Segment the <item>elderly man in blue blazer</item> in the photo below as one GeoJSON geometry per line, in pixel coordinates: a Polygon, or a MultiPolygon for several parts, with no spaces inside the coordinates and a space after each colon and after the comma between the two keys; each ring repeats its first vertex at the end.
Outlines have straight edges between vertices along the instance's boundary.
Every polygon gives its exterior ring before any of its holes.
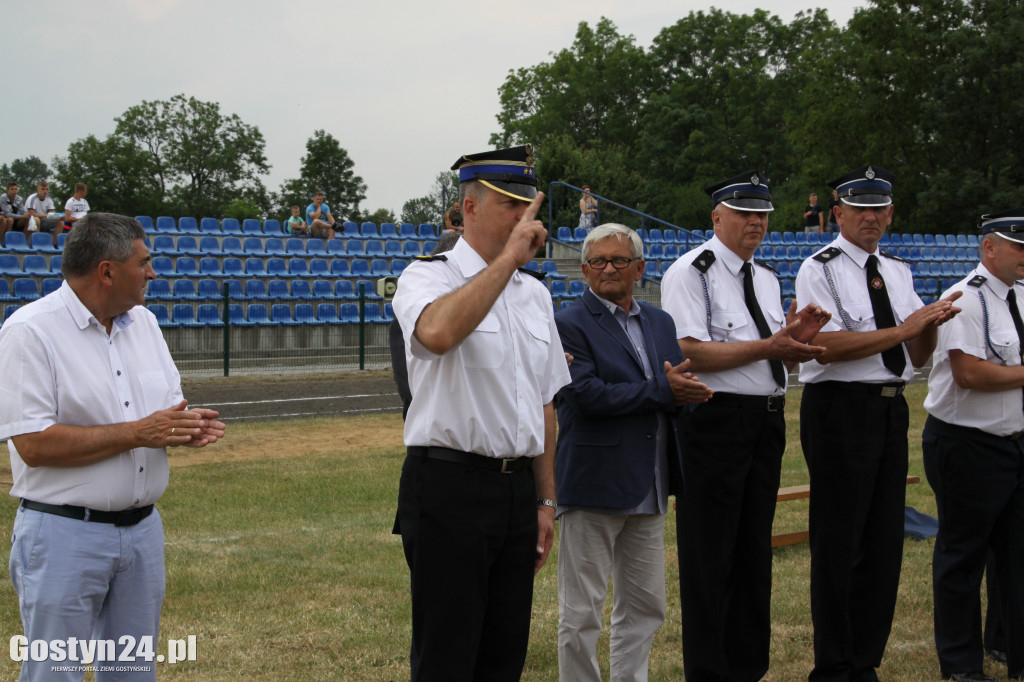
{"type": "Polygon", "coordinates": [[[558,582],[560,607],[559,630],[560,680],[601,681],[596,649],[610,576],[615,583],[610,638],[610,667],[612,680],[647,680],[649,648],[665,614],[664,520],[670,494],[680,493],[681,455],[675,432],[675,415],[683,404],[708,401],[712,391],[691,374],[677,343],[673,320],[667,313],[633,298],[633,287],[644,271],[643,245],[637,233],[623,225],[605,224],[590,232],[582,246],[582,271],[590,286],[578,303],[559,312],[555,318],[564,349],[573,357],[570,369],[573,381],[558,393],[558,434],[556,468],[560,533],[558,582]]]}

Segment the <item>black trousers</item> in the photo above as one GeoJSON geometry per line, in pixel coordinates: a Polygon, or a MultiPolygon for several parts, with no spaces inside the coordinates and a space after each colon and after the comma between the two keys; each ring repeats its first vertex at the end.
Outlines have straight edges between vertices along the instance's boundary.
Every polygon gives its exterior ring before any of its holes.
{"type": "Polygon", "coordinates": [[[537,539],[537,508],[534,478],[531,468],[512,474],[502,474],[465,465],[408,455],[403,466],[399,492],[398,517],[406,559],[411,572],[412,618],[411,678],[415,682],[499,682],[520,680],[528,645],[537,539]]]}
{"type": "Polygon", "coordinates": [[[923,433],[923,450],[926,473],[935,494],[938,507],[939,527],[933,558],[933,575],[935,638],[942,673],[981,671],[984,657],[981,622],[980,587],[990,546],[994,555],[998,584],[997,597],[1005,621],[1008,668],[1011,678],[1024,674],[1024,440],[1011,441],[976,430],[960,427],[929,417],[923,433]]]}
{"type": "Polygon", "coordinates": [[[801,405],[801,441],[810,476],[811,611],[814,630],[815,665],[808,680],[847,681],[876,679],[874,669],[880,665],[892,624],[902,563],[909,415],[905,398],[874,396],[852,391],[841,381],[805,385],[801,405]]]}
{"type": "Polygon", "coordinates": [[[685,491],[676,508],[678,553],[680,576],[684,670],[688,682],[744,682],[760,680],[769,668],[771,575],[772,567],[771,535],[785,441],[784,412],[720,405],[713,400],[679,417],[685,491]]]}

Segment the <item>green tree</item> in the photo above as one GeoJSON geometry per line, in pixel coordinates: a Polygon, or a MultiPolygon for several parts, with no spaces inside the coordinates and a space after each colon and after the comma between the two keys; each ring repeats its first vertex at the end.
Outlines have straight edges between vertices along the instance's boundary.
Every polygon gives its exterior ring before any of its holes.
{"type": "Polygon", "coordinates": [[[290,206],[297,205],[304,208],[310,203],[315,192],[322,192],[336,221],[351,220],[355,222],[361,222],[360,203],[365,200],[366,184],[354,171],[354,163],[335,137],[323,130],[316,130],[306,144],[306,154],[301,158],[300,178],[287,180],[282,184],[277,203],[278,213],[285,217],[290,214],[290,206]]]}
{"type": "Polygon", "coordinates": [[[425,196],[408,200],[403,205],[400,216],[402,223],[422,224],[426,223],[443,224],[443,216],[453,203],[459,199],[459,184],[458,173],[453,171],[441,171],[435,178],[429,193],[425,196]]]}
{"type": "Polygon", "coordinates": [[[395,223],[396,219],[395,214],[390,209],[380,208],[375,211],[364,216],[365,221],[372,222],[379,225],[383,223],[395,223]]]}
{"type": "Polygon", "coordinates": [[[85,182],[89,188],[88,200],[93,209],[129,215],[147,215],[154,216],[164,214],[164,203],[159,188],[148,174],[149,161],[145,152],[121,137],[112,134],[103,141],[91,135],[70,144],[66,156],[54,159],[55,191],[61,196],[72,196],[75,182],[85,182]]]}
{"type": "Polygon", "coordinates": [[[242,221],[249,219],[261,219],[263,215],[261,208],[253,201],[243,198],[236,198],[229,203],[224,212],[223,216],[226,218],[233,218],[242,221]]]}
{"type": "Polygon", "coordinates": [[[30,156],[23,159],[14,159],[8,167],[6,163],[0,166],[0,180],[4,186],[0,191],[5,191],[7,183],[11,181],[17,182],[19,186],[19,193],[23,198],[34,192],[39,181],[50,180],[50,170],[45,162],[35,156],[30,156]]]}

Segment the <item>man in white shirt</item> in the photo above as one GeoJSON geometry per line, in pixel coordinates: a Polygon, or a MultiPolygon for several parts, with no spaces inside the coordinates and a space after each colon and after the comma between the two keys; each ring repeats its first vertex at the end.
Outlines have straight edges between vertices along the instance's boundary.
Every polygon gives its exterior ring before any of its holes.
{"type": "Polygon", "coordinates": [[[934,549],[933,570],[935,638],[941,672],[945,679],[996,681],[983,673],[984,650],[980,623],[980,586],[990,546],[995,557],[1000,611],[1006,619],[1008,677],[1012,680],[1024,675],[1024,466],[1024,372],[1021,362],[1022,338],[1021,303],[1024,288],[1018,280],[1024,278],[1024,208],[982,216],[981,264],[947,292],[962,292],[959,304],[963,312],[940,329],[924,407],[929,413],[922,437],[925,469],[937,500],[939,528],[934,549]]]}
{"type": "Polygon", "coordinates": [[[49,194],[49,186],[47,182],[41,180],[37,185],[37,192],[29,196],[25,203],[25,207],[30,223],[33,216],[36,220],[38,232],[57,232],[56,228],[59,223],[58,219],[46,217],[54,210],[54,203],[49,194]]]}
{"type": "Polygon", "coordinates": [[[65,204],[64,229],[69,231],[74,225],[76,221],[85,216],[90,209],[89,204],[85,198],[87,194],[88,189],[85,183],[80,182],[75,184],[75,191],[73,196],[69,198],[65,204]]]}
{"type": "Polygon", "coordinates": [[[460,175],[465,232],[451,251],[410,265],[401,276],[394,302],[395,314],[403,330],[411,396],[404,434],[408,452],[401,477],[396,531],[401,533],[411,577],[412,615],[411,673],[413,681],[519,680],[525,660],[532,603],[533,575],[546,561],[554,536],[554,394],[570,380],[547,288],[529,272],[520,270],[544,243],[547,232],[535,215],[544,196],[537,192],[530,146],[460,157],[453,167],[460,175]]]}
{"type": "Polygon", "coordinates": [[[801,441],[810,477],[811,610],[814,629],[815,666],[808,679],[812,681],[875,682],[891,627],[901,570],[908,447],[909,411],[902,392],[915,370],[929,360],[937,338],[937,328],[959,311],[951,305],[959,293],[926,306],[914,292],[911,270],[903,260],[879,251],[878,243],[893,218],[892,185],[895,175],[879,166],[866,165],[828,183],[837,190],[839,205],[835,212],[842,234],[803,263],[796,278],[797,301],[818,303],[831,313],[831,319],[812,342],[827,349],[819,359],[802,363],[801,441]]]}
{"type": "MultiPolygon", "coordinates": [[[[21,499],[12,534],[9,572],[17,594],[25,636],[31,641],[109,640],[152,638],[156,642],[165,582],[162,521],[153,506],[168,483],[167,446],[202,447],[224,436],[224,427],[213,410],[185,407],[177,372],[154,316],[143,306],[147,282],[155,278],[142,227],[132,218],[96,212],[81,220],[66,241],[62,266],[65,281],[59,290],[21,308],[0,327],[0,438],[7,439],[14,483],[10,494],[21,499]]],[[[53,661],[23,661],[22,679],[82,680],[82,670],[53,671],[53,661]]],[[[128,675],[97,671],[96,680],[156,680],[155,668],[128,675]]]]}

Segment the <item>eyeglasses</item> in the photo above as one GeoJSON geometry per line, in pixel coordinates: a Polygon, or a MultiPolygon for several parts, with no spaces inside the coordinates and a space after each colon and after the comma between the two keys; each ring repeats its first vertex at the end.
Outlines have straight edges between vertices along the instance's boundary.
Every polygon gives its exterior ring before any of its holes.
{"type": "Polygon", "coordinates": [[[597,270],[604,270],[608,263],[611,263],[615,269],[620,270],[627,268],[629,265],[642,259],[636,258],[616,257],[609,260],[604,258],[598,257],[585,262],[590,267],[597,270]]]}

